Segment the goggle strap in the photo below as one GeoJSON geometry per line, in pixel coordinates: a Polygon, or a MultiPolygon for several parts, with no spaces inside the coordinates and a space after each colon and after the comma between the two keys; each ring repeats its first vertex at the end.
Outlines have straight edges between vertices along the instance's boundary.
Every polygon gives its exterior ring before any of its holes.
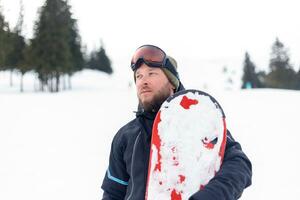
{"type": "Polygon", "coordinates": [[[168,58],[166,60],[166,64],[165,62],[164,67],[170,71],[178,80],[180,80],[179,77],[179,75],[177,71],[168,58]]]}

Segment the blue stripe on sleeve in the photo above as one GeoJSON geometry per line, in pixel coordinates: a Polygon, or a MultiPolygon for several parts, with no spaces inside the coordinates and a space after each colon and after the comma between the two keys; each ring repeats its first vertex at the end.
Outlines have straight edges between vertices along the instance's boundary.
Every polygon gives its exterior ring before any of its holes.
{"type": "Polygon", "coordinates": [[[109,172],[109,168],[107,171],[107,175],[109,179],[123,185],[127,186],[128,184],[128,182],[126,182],[115,177],[111,175],[110,170],[109,172]]]}

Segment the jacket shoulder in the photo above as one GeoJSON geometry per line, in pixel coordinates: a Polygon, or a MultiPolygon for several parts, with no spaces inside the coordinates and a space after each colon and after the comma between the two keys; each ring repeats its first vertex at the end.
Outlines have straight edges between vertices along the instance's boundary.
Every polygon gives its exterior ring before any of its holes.
{"type": "Polygon", "coordinates": [[[115,136],[114,137],[113,141],[118,144],[120,145],[126,143],[132,138],[133,138],[139,133],[141,129],[141,125],[138,119],[136,118],[132,120],[119,129],[115,136]]]}
{"type": "Polygon", "coordinates": [[[125,136],[133,134],[136,132],[139,132],[140,130],[141,125],[138,119],[136,118],[132,120],[126,124],[118,130],[117,134],[125,136]]]}

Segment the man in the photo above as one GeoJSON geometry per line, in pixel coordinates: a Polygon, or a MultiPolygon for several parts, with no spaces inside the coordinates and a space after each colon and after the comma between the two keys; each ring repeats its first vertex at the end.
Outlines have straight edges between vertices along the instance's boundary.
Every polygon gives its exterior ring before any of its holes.
{"type": "MultiPolygon", "coordinates": [[[[162,103],[173,93],[184,89],[177,73],[177,62],[171,57],[166,55],[165,52],[158,47],[151,45],[144,45],[137,49],[131,61],[131,66],[134,73],[134,79],[136,83],[137,96],[139,100],[139,106],[136,118],[121,128],[115,136],[112,142],[108,168],[102,186],[104,191],[103,200],[142,200],[145,196],[150,148],[152,128],[154,119],[162,103]]],[[[250,161],[242,151],[239,143],[235,142],[228,130],[227,142],[224,159],[221,168],[214,178],[206,185],[204,189],[197,191],[188,199],[193,200],[231,200],[238,199],[241,195],[244,189],[251,184],[252,168],[250,161]]]]}

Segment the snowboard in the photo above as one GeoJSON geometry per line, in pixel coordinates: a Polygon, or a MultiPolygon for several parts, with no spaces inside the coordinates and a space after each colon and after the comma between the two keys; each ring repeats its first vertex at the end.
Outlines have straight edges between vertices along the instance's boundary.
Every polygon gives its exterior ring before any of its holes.
{"type": "Polygon", "coordinates": [[[186,200],[199,190],[203,189],[208,182],[212,179],[220,168],[224,155],[226,143],[226,134],[227,132],[224,112],[218,102],[210,95],[204,92],[196,90],[185,90],[174,94],[167,99],[162,105],[156,116],[153,126],[149,164],[147,182],[145,200],[186,200]]]}

